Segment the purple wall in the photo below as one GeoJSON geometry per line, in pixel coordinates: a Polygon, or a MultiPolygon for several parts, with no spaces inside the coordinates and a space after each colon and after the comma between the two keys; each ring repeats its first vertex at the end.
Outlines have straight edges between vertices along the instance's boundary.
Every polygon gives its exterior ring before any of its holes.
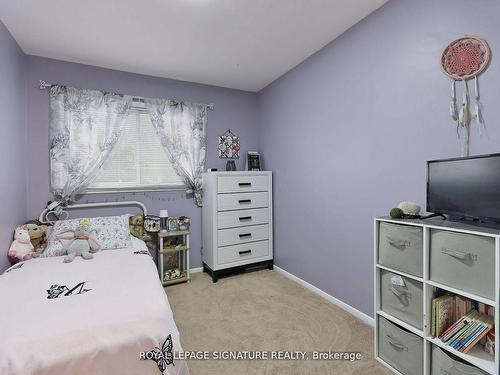
{"type": "MultiPolygon", "coordinates": [[[[0,75],[4,80],[0,86],[0,106],[5,106],[3,129],[7,129],[0,142],[10,159],[1,171],[1,191],[9,217],[0,219],[0,243],[7,247],[14,225],[38,214],[50,198],[48,171],[48,95],[36,87],[39,80],[82,87],[103,89],[141,96],[174,98],[215,104],[216,109],[209,114],[207,167],[225,167],[216,154],[217,136],[229,128],[242,137],[242,155],[250,148],[262,151],[266,168],[274,171],[275,201],[275,257],[278,265],[367,314],[373,314],[373,217],[386,213],[401,200],[412,200],[425,204],[425,161],[429,159],[457,156],[460,150],[454,126],[448,116],[450,85],[437,66],[442,47],[450,40],[467,33],[482,35],[490,42],[493,52],[500,50],[500,36],[497,17],[500,12],[500,3],[487,0],[480,2],[468,0],[391,1],[258,94],[128,73],[25,55],[26,107],[22,87],[21,52],[4,27],[0,24],[0,75]],[[26,108],[27,148],[24,142],[23,109],[26,108]],[[28,165],[26,195],[24,180],[24,163],[28,165]]],[[[145,202],[153,214],[166,207],[174,215],[189,215],[194,229],[192,267],[201,266],[201,212],[182,192],[162,193],[103,195],[87,195],[83,200],[137,199],[145,202]]],[[[500,68],[495,59],[480,80],[489,136],[481,138],[472,130],[471,153],[498,152],[500,135],[494,112],[500,97],[496,82],[500,81],[500,68]]],[[[5,258],[0,256],[0,269],[5,266],[5,258]]]]}
{"type": "Polygon", "coordinates": [[[25,160],[29,152],[26,146],[25,106],[25,95],[23,73],[23,54],[19,47],[0,20],[0,111],[1,115],[0,126],[1,131],[0,148],[4,159],[0,171],[0,192],[2,213],[0,217],[0,273],[9,265],[6,254],[12,241],[14,228],[25,221],[26,203],[26,164],[25,160]]]}
{"type": "MultiPolygon", "coordinates": [[[[225,161],[218,159],[217,152],[218,135],[223,133],[229,128],[241,137],[242,155],[246,155],[246,150],[257,150],[257,95],[253,93],[123,72],[85,65],[70,63],[26,55],[25,59],[27,98],[28,149],[31,151],[25,155],[29,168],[27,190],[27,213],[29,217],[37,217],[51,197],[49,190],[48,109],[48,92],[38,88],[37,83],[41,79],[51,82],[85,88],[100,89],[140,96],[178,99],[203,103],[215,103],[215,110],[209,112],[207,130],[208,138],[206,167],[225,169],[225,161]]],[[[197,208],[192,199],[187,199],[184,192],[161,192],[111,195],[91,194],[84,196],[80,201],[127,200],[140,200],[146,204],[151,214],[158,214],[160,209],[167,208],[173,216],[187,215],[192,218],[191,255],[191,267],[201,267],[201,209],[197,208]]],[[[99,209],[95,214],[106,215],[116,211],[99,209]]],[[[237,161],[237,167],[242,168],[244,164],[244,157],[237,161]]]]}
{"type": "MultiPolygon", "coordinates": [[[[268,168],[274,171],[275,201],[275,255],[277,265],[369,315],[373,313],[373,217],[385,214],[401,200],[413,200],[425,206],[426,159],[460,156],[455,128],[448,115],[450,84],[439,68],[438,62],[443,46],[453,38],[467,34],[482,35],[488,40],[494,53],[500,50],[499,3],[491,1],[454,0],[438,1],[427,0],[413,1],[391,1],[307,60],[260,92],[259,97],[261,131],[259,144],[268,168]]],[[[497,111],[499,100],[500,64],[494,54],[493,62],[480,81],[489,137],[479,138],[476,130],[472,131],[471,154],[499,152],[500,130],[497,111]]]]}

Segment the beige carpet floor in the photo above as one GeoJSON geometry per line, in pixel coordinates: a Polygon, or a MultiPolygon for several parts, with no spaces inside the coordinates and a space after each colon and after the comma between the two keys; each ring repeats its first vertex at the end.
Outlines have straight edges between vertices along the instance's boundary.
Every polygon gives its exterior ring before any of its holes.
{"type": "Polygon", "coordinates": [[[188,364],[192,375],[222,375],[267,374],[271,375],[328,374],[362,374],[379,375],[391,373],[373,359],[373,329],[363,322],[275,271],[261,270],[222,278],[214,285],[209,276],[201,273],[193,274],[192,283],[169,286],[166,290],[181,337],[181,343],[185,351],[306,351],[311,359],[294,361],[288,360],[189,360],[188,364]],[[312,360],[311,351],[361,352],[362,360],[356,361],[312,360]]]}

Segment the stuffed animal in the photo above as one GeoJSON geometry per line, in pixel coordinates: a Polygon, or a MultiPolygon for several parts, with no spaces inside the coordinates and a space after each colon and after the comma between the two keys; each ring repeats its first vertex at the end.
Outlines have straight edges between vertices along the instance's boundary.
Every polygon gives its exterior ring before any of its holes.
{"type": "Polygon", "coordinates": [[[144,227],[144,217],[141,213],[130,217],[129,222],[130,233],[137,238],[142,240],[146,243],[147,247],[151,249],[154,245],[151,235],[147,233],[144,227]]]}
{"type": "Polygon", "coordinates": [[[29,233],[27,227],[24,225],[16,228],[13,241],[8,252],[8,257],[11,263],[14,264],[18,262],[27,260],[38,257],[40,255],[34,251],[34,248],[30,241],[29,233]]]}
{"type": "Polygon", "coordinates": [[[25,223],[30,236],[30,240],[36,252],[40,253],[44,251],[47,245],[47,238],[51,227],[43,224],[37,220],[33,220],[25,223]]]}
{"type": "Polygon", "coordinates": [[[392,218],[411,219],[416,219],[421,218],[420,213],[421,207],[417,204],[412,202],[408,202],[404,201],[399,203],[397,207],[390,210],[390,215],[392,218]]]}
{"type": "Polygon", "coordinates": [[[403,212],[405,216],[412,217],[419,217],[421,209],[421,207],[416,203],[407,201],[403,201],[398,204],[397,208],[401,209],[403,212]]]}
{"type": "Polygon", "coordinates": [[[181,272],[179,268],[175,268],[165,271],[164,276],[164,280],[173,280],[181,277],[182,275],[183,277],[183,272],[181,272]]]}
{"type": "Polygon", "coordinates": [[[59,240],[63,243],[63,249],[67,254],[63,261],[66,263],[72,262],[77,255],[87,260],[93,258],[93,253],[97,252],[100,248],[100,246],[97,241],[94,233],[89,230],[89,226],[81,224],[72,232],[67,232],[58,236],[59,240]]]}

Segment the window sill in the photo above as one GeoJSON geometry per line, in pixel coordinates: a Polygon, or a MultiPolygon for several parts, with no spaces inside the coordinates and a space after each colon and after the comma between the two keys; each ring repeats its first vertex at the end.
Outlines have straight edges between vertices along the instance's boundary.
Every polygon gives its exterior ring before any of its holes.
{"type": "Polygon", "coordinates": [[[132,193],[155,192],[164,192],[185,191],[189,188],[183,185],[181,186],[162,187],[140,188],[125,188],[121,189],[117,188],[111,189],[107,188],[93,189],[86,189],[82,194],[102,194],[125,193],[132,193]]]}

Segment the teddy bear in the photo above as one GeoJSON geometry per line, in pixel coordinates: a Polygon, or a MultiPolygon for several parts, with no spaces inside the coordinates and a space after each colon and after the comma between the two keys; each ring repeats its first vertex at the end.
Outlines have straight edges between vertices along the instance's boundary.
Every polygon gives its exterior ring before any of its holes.
{"type": "Polygon", "coordinates": [[[43,224],[37,220],[33,220],[25,223],[30,236],[30,240],[34,248],[37,253],[42,253],[45,249],[47,245],[47,238],[51,227],[43,224]]]}
{"type": "Polygon", "coordinates": [[[77,255],[87,260],[93,258],[93,253],[97,252],[100,248],[100,246],[97,241],[94,233],[90,231],[89,226],[82,222],[79,226],[76,227],[74,231],[66,232],[58,236],[58,238],[63,244],[63,251],[67,254],[63,261],[66,263],[72,262],[77,255]]]}
{"type": "Polygon", "coordinates": [[[148,248],[152,249],[154,245],[151,235],[147,233],[144,227],[144,216],[141,214],[136,214],[138,215],[131,216],[129,220],[129,224],[130,232],[132,235],[145,242],[148,248]]]}
{"type": "Polygon", "coordinates": [[[35,258],[40,255],[34,251],[34,247],[30,241],[30,237],[29,232],[25,224],[15,229],[14,240],[11,245],[8,252],[8,257],[11,263],[14,264],[23,261],[35,258]]]}

